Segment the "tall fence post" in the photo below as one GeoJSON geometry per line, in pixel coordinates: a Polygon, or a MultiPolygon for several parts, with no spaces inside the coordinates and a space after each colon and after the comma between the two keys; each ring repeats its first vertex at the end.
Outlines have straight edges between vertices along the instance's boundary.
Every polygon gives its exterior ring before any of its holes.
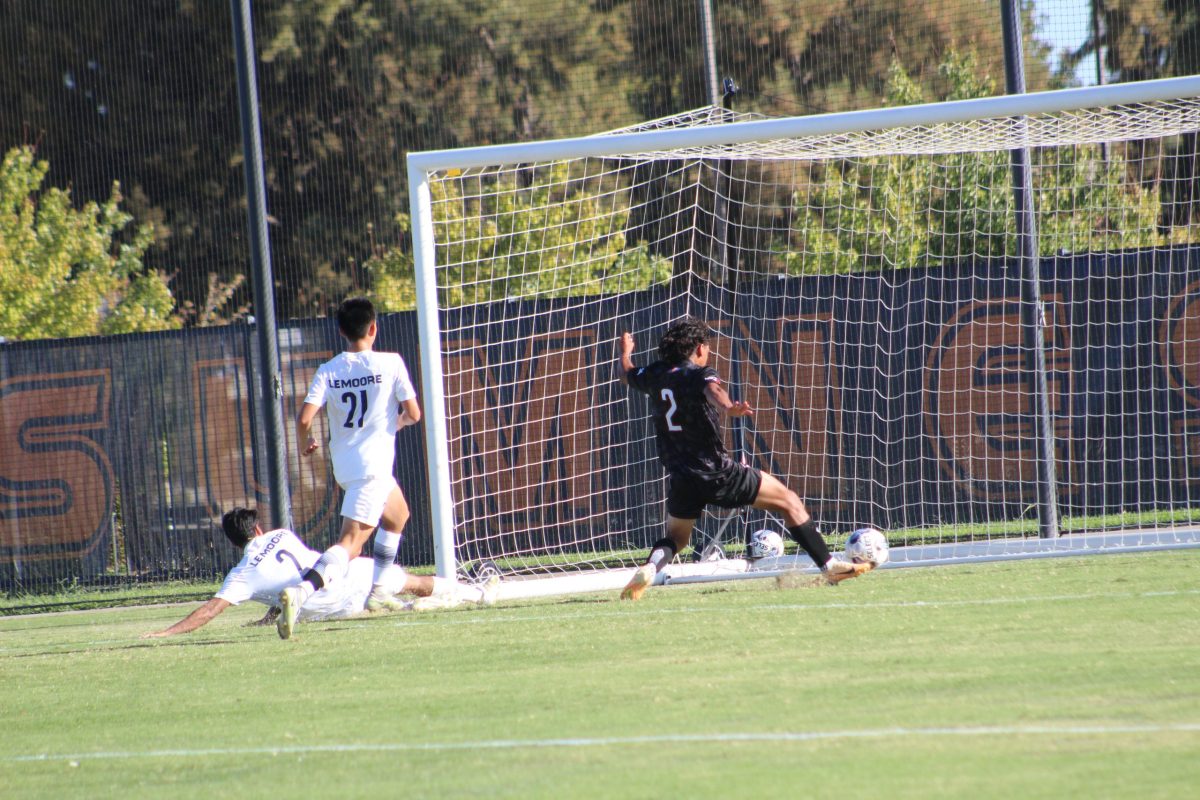
{"type": "MultiPolygon", "coordinates": [[[[1059,535],[1054,434],[1051,419],[1045,349],[1046,312],[1040,285],[1040,266],[1029,147],[1011,149],[1014,202],[1020,261],[1023,271],[1022,325],[1026,344],[1026,373],[1028,377],[1034,416],[1033,430],[1037,471],[1039,533],[1042,538],[1055,538],[1059,535]]],[[[1010,94],[1025,94],[1022,31],[1017,0],[1003,0],[1001,4],[1005,54],[1006,92],[1010,94]]]]}
{"type": "Polygon", "coordinates": [[[267,457],[267,479],[274,527],[291,528],[290,494],[286,455],[286,441],[282,403],[282,382],[274,301],[272,271],[267,228],[266,198],[260,116],[255,67],[256,62],[251,14],[250,0],[230,0],[236,56],[237,83],[248,213],[250,253],[260,370],[262,403],[257,405],[261,410],[267,457]]]}
{"type": "MultiPolygon", "coordinates": [[[[711,267],[710,277],[715,284],[725,286],[729,280],[728,215],[728,202],[724,194],[727,181],[723,180],[722,170],[728,166],[728,162],[716,161],[715,165],[714,194],[714,212],[715,222],[713,254],[710,259],[711,267]]],[[[723,106],[723,96],[718,77],[715,42],[715,29],[714,14],[711,0],[698,0],[700,15],[702,42],[704,49],[705,86],[709,104],[714,107],[723,106]]]]}

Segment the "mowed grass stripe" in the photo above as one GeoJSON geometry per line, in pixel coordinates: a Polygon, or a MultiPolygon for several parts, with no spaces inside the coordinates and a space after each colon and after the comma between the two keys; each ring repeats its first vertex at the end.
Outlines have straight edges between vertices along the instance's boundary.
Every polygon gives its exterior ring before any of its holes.
{"type": "Polygon", "coordinates": [[[841,730],[835,731],[641,735],[628,737],[572,738],[537,740],[493,740],[458,742],[416,742],[327,744],[323,745],[188,749],[111,752],[85,752],[66,754],[33,754],[2,757],[0,761],[15,762],[72,761],[153,758],[189,758],[273,755],[300,755],[312,753],[352,753],[479,750],[539,748],[585,748],[661,744],[760,742],[779,743],[797,743],[846,739],[882,739],[899,737],[1086,736],[1175,733],[1200,733],[1200,723],[1159,725],[1073,725],[1063,723],[1055,725],[942,728],[896,728],[873,730],[841,730]]]}
{"type": "MultiPolygon", "coordinates": [[[[635,605],[623,604],[611,610],[578,612],[559,607],[560,611],[550,614],[507,614],[503,607],[488,611],[466,608],[457,613],[365,615],[361,618],[325,622],[302,626],[301,631],[323,625],[336,625],[340,628],[368,628],[377,623],[400,628],[432,626],[487,625],[506,623],[534,623],[563,620],[598,620],[608,618],[627,618],[638,615],[659,616],[724,613],[744,614],[747,610],[768,612],[773,611],[819,610],[926,609],[979,606],[1028,605],[1052,603],[1200,596],[1200,589],[1177,589],[1142,592],[1106,592],[1026,596],[1027,597],[932,600],[790,603],[764,603],[726,608],[710,606],[704,607],[657,608],[645,604],[635,605]]],[[[97,649],[130,645],[131,637],[63,642],[62,647],[97,649]]],[[[20,657],[43,653],[50,654],[62,651],[0,646],[0,656],[13,655],[20,657]]],[[[166,642],[146,642],[143,647],[186,645],[190,638],[184,637],[166,642]]],[[[678,591],[681,587],[671,587],[660,591],[678,591]]],[[[131,615],[142,609],[130,608],[131,615]]],[[[4,627],[4,620],[0,619],[0,632],[4,627]]],[[[263,628],[263,633],[274,628],[263,628]]]]}

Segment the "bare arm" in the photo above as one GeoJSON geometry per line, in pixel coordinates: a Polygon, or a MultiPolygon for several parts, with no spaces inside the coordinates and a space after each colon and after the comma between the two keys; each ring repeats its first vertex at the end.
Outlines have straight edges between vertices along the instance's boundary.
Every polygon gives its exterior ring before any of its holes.
{"type": "Polygon", "coordinates": [[[753,411],[748,402],[744,401],[732,401],[722,385],[715,381],[709,381],[704,388],[707,401],[715,408],[730,417],[741,417],[753,415],[753,411]]]}
{"type": "Polygon", "coordinates": [[[309,456],[318,449],[321,444],[312,436],[312,425],[321,407],[310,403],[303,403],[296,422],[296,441],[301,447],[301,456],[309,456]]]}
{"type": "Polygon", "coordinates": [[[141,638],[161,638],[179,634],[189,633],[205,625],[230,606],[229,602],[221,598],[213,597],[203,605],[191,612],[188,616],[171,626],[163,630],[143,634],[141,638]]]}
{"type": "Polygon", "coordinates": [[[621,335],[619,340],[621,372],[620,379],[627,384],[627,378],[628,372],[635,368],[631,357],[635,347],[635,341],[630,333],[626,332],[621,335]]]}
{"type": "Polygon", "coordinates": [[[398,427],[401,428],[416,424],[421,420],[422,413],[416,399],[409,399],[403,401],[400,414],[398,418],[398,427]]]}

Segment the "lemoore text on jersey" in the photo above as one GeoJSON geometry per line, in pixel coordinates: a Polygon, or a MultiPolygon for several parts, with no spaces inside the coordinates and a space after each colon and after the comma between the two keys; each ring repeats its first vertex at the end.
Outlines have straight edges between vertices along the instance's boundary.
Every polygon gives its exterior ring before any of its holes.
{"type": "Polygon", "coordinates": [[[329,383],[330,387],[334,389],[343,388],[354,388],[369,385],[382,383],[382,376],[379,374],[343,379],[331,379],[329,383]]]}

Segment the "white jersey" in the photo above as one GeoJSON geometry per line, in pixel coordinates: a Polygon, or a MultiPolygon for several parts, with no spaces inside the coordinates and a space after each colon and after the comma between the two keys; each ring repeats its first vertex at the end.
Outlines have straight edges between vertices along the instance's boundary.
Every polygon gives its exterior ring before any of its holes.
{"type": "Polygon", "coordinates": [[[290,530],[277,529],[252,538],[245,548],[242,559],[230,572],[215,596],[235,605],[250,599],[274,606],[282,589],[299,584],[304,574],[318,561],[320,554],[311,549],[290,530]]]}
{"type": "Polygon", "coordinates": [[[327,407],[330,435],[330,448],[335,478],[343,487],[349,482],[392,475],[400,404],[417,396],[402,357],[396,353],[364,351],[342,353],[318,367],[304,403],[327,407]]]}

